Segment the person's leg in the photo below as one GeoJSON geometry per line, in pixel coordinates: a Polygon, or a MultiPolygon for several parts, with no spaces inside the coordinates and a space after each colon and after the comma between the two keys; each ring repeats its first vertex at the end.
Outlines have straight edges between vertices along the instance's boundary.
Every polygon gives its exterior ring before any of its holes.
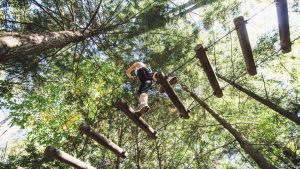
{"type": "Polygon", "coordinates": [[[148,95],[146,93],[142,93],[139,97],[139,102],[141,106],[141,107],[148,106],[149,108],[148,103],[148,95]]]}
{"type": "Polygon", "coordinates": [[[140,115],[144,113],[149,110],[148,101],[148,96],[147,92],[151,86],[152,84],[152,82],[150,81],[145,81],[147,82],[142,82],[139,88],[138,93],[139,104],[136,110],[134,111],[139,112],[140,115]]]}

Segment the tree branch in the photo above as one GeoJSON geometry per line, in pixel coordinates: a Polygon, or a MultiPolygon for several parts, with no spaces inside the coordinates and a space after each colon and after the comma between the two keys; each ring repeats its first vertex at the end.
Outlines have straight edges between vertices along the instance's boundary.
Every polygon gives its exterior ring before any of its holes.
{"type": "Polygon", "coordinates": [[[34,0],[32,0],[33,4],[34,4],[44,11],[48,15],[57,23],[60,28],[64,30],[64,26],[60,24],[62,24],[62,21],[61,21],[51,14],[53,13],[57,14],[55,12],[49,9],[48,8],[46,11],[46,7],[45,7],[39,3],[34,0]],[[51,11],[49,12],[48,10],[49,10],[51,11]]]}
{"type": "Polygon", "coordinates": [[[95,18],[97,13],[98,13],[99,10],[102,3],[102,0],[101,0],[96,9],[92,17],[87,25],[83,30],[83,32],[87,29],[88,29],[90,25],[91,25],[95,18]]]}

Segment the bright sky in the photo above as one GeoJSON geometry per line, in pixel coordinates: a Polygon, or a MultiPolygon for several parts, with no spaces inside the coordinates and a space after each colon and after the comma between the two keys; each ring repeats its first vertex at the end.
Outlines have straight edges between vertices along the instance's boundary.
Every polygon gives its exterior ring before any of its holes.
{"type": "MultiPolygon", "coordinates": [[[[20,127],[15,126],[11,127],[10,122],[10,120],[9,120],[2,124],[1,123],[0,134],[0,158],[3,156],[5,147],[7,143],[9,147],[14,141],[22,140],[24,137],[26,133],[25,130],[20,130],[20,127]]],[[[0,122],[1,122],[8,117],[9,114],[8,111],[0,110],[0,122]]]]}
{"type": "MultiPolygon", "coordinates": [[[[240,11],[247,11],[248,13],[244,15],[244,19],[246,20],[253,15],[259,12],[261,12],[260,13],[255,16],[250,20],[246,26],[250,40],[251,45],[254,46],[259,36],[273,30],[278,30],[278,26],[277,17],[276,6],[274,2],[271,6],[272,1],[263,2],[259,3],[259,4],[255,1],[242,0],[241,7],[240,11]],[[262,12],[259,11],[263,10],[262,12]],[[251,11],[248,10],[251,9],[251,11]]],[[[298,32],[295,36],[296,31],[295,30],[299,29],[300,25],[299,18],[300,14],[298,12],[298,14],[294,12],[289,12],[289,20],[291,36],[291,40],[292,40],[297,36],[299,36],[298,32]]],[[[190,21],[199,21],[199,14],[201,17],[201,13],[202,9],[200,8],[195,10],[191,13],[187,15],[190,19],[190,21]]],[[[232,20],[230,28],[234,28],[233,21],[232,20]]],[[[288,0],[288,3],[292,3],[294,1],[292,0],[288,0]]],[[[180,3],[184,1],[180,0],[180,3]]]]}

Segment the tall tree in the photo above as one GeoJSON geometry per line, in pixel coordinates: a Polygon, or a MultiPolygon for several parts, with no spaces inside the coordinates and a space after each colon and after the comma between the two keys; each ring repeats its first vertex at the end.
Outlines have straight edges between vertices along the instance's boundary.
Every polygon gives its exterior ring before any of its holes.
{"type": "Polygon", "coordinates": [[[192,98],[198,103],[199,103],[201,107],[202,107],[214,117],[222,126],[232,134],[239,143],[240,145],[249,156],[256,162],[258,166],[264,169],[274,169],[278,168],[276,167],[269,162],[257,149],[253,147],[249,141],[237,130],[229,123],[223,118],[219,115],[204,102],[194,93],[190,91],[189,90],[187,87],[184,87],[184,90],[189,93],[192,98]]]}

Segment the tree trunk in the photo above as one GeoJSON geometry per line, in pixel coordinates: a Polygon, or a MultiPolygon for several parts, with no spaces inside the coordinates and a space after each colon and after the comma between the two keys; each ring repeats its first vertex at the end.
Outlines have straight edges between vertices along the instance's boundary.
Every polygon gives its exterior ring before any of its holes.
{"type": "Polygon", "coordinates": [[[176,15],[179,16],[183,16],[195,10],[196,9],[201,8],[199,7],[204,6],[210,3],[212,3],[216,0],[208,1],[201,1],[193,0],[189,0],[189,1],[183,4],[178,6],[169,12],[169,14],[171,13],[180,12],[176,15]]]}
{"type": "Polygon", "coordinates": [[[281,143],[278,142],[274,144],[276,148],[277,148],[281,149],[286,158],[290,160],[295,166],[299,166],[300,164],[300,156],[295,152],[289,148],[285,146],[281,143]]]}
{"type": "Polygon", "coordinates": [[[137,169],[141,169],[141,165],[140,163],[141,157],[141,153],[139,141],[139,128],[134,129],[136,130],[135,136],[136,150],[136,167],[137,169]]]}
{"type": "Polygon", "coordinates": [[[232,134],[239,143],[240,145],[249,156],[256,162],[258,166],[264,169],[276,169],[276,167],[271,164],[258,150],[254,148],[251,144],[243,135],[224,119],[220,116],[204,102],[194,93],[188,90],[188,88],[183,86],[184,90],[188,92],[195,101],[196,101],[208,112],[228,131],[232,134]]]}
{"type": "Polygon", "coordinates": [[[155,147],[157,155],[158,165],[159,163],[159,169],[163,169],[162,161],[160,151],[160,146],[159,141],[156,141],[155,143],[155,147]]]}
{"type": "Polygon", "coordinates": [[[185,9],[193,5],[197,4],[196,0],[189,0],[189,1],[183,4],[178,6],[170,11],[169,13],[181,12],[185,9]]]}
{"type": "Polygon", "coordinates": [[[294,122],[299,125],[300,125],[300,118],[296,115],[286,110],[275,104],[267,99],[262,98],[264,97],[259,96],[256,94],[247,89],[244,88],[233,81],[230,80],[218,74],[217,75],[218,77],[223,80],[227,82],[234,87],[239,90],[243,92],[257,101],[261,103],[278,113],[294,122]]]}
{"type": "MultiPolygon", "coordinates": [[[[118,145],[120,145],[121,146],[123,142],[123,137],[125,128],[124,130],[123,119],[122,117],[121,121],[121,125],[122,123],[120,130],[119,129],[119,134],[118,145]]],[[[121,157],[117,156],[115,169],[120,169],[120,158],[121,157]]]]}
{"type": "Polygon", "coordinates": [[[16,57],[23,57],[27,55],[31,55],[38,54],[44,51],[51,49],[57,48],[61,48],[71,43],[79,42],[89,37],[94,36],[106,30],[102,29],[90,29],[92,30],[87,30],[83,32],[79,31],[65,31],[49,32],[37,34],[22,34],[15,32],[0,32],[0,63],[8,59],[16,57]]]}

